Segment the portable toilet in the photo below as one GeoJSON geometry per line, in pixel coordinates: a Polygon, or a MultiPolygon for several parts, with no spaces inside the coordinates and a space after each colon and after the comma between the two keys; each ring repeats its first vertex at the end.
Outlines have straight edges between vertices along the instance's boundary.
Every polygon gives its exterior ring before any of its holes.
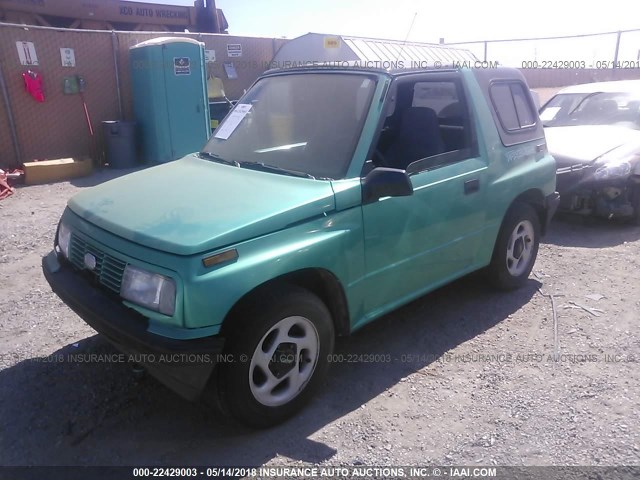
{"type": "Polygon", "coordinates": [[[142,159],[146,163],[162,163],[174,160],[187,154],[200,150],[210,136],[210,124],[204,53],[204,44],[190,38],[160,37],[140,43],[130,48],[130,65],[134,111],[142,159]]]}

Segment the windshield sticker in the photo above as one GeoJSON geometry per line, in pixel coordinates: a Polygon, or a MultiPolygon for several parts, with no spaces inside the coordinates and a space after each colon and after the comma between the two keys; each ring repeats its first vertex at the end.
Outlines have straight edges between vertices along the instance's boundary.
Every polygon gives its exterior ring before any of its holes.
{"type": "Polygon", "coordinates": [[[225,140],[229,138],[253,106],[249,104],[237,104],[233,110],[226,119],[222,126],[217,129],[214,137],[225,140]]]}
{"type": "Polygon", "coordinates": [[[540,119],[543,121],[548,121],[553,120],[558,112],[561,108],[562,107],[549,107],[545,109],[544,110],[544,111],[540,113],[540,119]]]}

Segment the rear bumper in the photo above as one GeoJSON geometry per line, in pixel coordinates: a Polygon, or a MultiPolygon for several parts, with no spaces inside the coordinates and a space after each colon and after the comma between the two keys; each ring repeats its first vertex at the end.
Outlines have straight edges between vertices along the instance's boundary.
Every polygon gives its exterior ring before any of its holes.
{"type": "Polygon", "coordinates": [[[204,388],[215,366],[222,357],[224,338],[218,336],[189,340],[181,340],[164,337],[147,331],[148,319],[124,305],[111,295],[93,285],[71,266],[64,262],[60,262],[54,250],[42,259],[43,272],[53,291],[88,324],[123,352],[132,356],[132,360],[142,364],[157,379],[182,396],[190,400],[196,399],[204,388]]]}

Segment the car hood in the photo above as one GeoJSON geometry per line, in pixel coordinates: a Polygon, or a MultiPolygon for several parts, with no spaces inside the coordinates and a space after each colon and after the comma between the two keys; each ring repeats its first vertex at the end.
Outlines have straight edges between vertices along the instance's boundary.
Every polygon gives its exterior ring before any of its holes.
{"type": "Polygon", "coordinates": [[[587,125],[583,126],[548,127],[544,129],[548,150],[555,157],[558,168],[581,164],[589,164],[604,154],[629,142],[638,142],[640,138],[640,131],[624,127],[601,125],[587,125]]]}
{"type": "Polygon", "coordinates": [[[334,209],[335,205],[333,190],[330,182],[282,175],[224,165],[190,155],[180,160],[127,175],[76,194],[69,202],[69,208],[87,221],[116,235],[148,247],[180,255],[192,255],[279,230],[293,223],[323,214],[334,209]]]}

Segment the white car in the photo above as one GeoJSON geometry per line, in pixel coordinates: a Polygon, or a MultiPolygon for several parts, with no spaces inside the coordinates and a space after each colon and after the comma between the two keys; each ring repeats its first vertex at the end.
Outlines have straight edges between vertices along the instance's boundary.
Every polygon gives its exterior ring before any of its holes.
{"type": "Polygon", "coordinates": [[[561,90],[540,109],[540,117],[543,122],[548,149],[557,161],[557,188],[561,196],[560,209],[574,213],[628,219],[640,226],[640,80],[591,83],[573,86],[561,90]]]}

